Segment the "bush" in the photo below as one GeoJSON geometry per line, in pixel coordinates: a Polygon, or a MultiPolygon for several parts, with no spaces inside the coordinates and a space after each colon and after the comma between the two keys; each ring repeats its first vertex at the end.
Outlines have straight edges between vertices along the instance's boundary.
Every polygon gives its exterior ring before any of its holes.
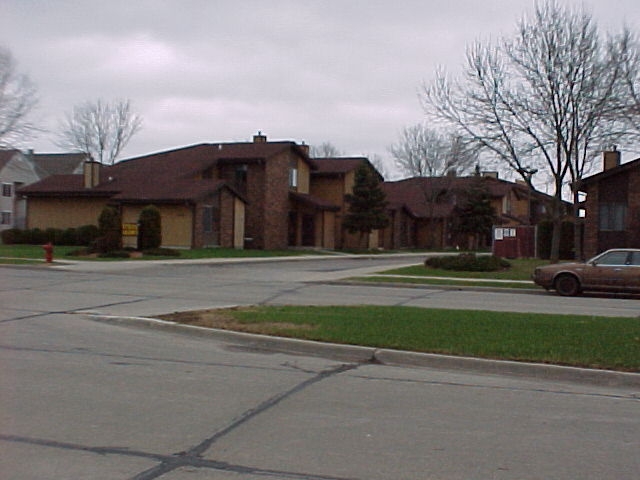
{"type": "Polygon", "coordinates": [[[85,225],[78,227],[76,231],[77,245],[84,246],[89,246],[93,242],[99,237],[99,228],[95,225],[85,225]]]}
{"type": "Polygon", "coordinates": [[[166,256],[179,257],[181,254],[179,250],[172,249],[168,248],[154,248],[152,249],[148,249],[143,251],[143,255],[160,256],[166,256]]]}
{"type": "Polygon", "coordinates": [[[14,228],[2,231],[1,236],[3,244],[31,244],[36,245],[50,242],[55,245],[78,246],[89,246],[99,236],[98,229],[95,225],[87,225],[76,228],[59,229],[55,228],[48,228],[44,231],[38,228],[25,230],[14,228]]]}
{"type": "Polygon", "coordinates": [[[95,242],[95,249],[100,253],[105,253],[122,249],[121,222],[117,209],[107,206],[102,211],[98,219],[98,228],[100,236],[95,242]]]}
{"type": "Polygon", "coordinates": [[[24,235],[22,230],[15,228],[10,228],[12,229],[3,230],[0,235],[2,240],[2,243],[8,245],[15,244],[19,244],[23,243],[22,238],[23,240],[24,235]]]}
{"type": "Polygon", "coordinates": [[[99,259],[100,258],[129,258],[130,256],[130,252],[125,250],[115,250],[111,251],[105,252],[98,254],[99,259]]]}
{"type": "Polygon", "coordinates": [[[425,260],[425,267],[457,271],[465,271],[482,272],[503,270],[511,266],[509,262],[499,257],[493,256],[477,256],[472,253],[465,253],[457,256],[452,256],[432,257],[425,260]]]}
{"type": "Polygon", "coordinates": [[[35,245],[40,245],[44,244],[48,242],[47,235],[46,231],[42,230],[38,228],[33,229],[24,231],[27,233],[26,239],[29,240],[24,243],[35,245]]]}
{"type": "Polygon", "coordinates": [[[90,248],[94,251],[100,253],[106,253],[121,250],[122,246],[121,240],[121,236],[119,231],[110,231],[104,235],[97,238],[92,244],[90,248]]]}
{"type": "Polygon", "coordinates": [[[154,205],[150,205],[141,210],[139,219],[138,248],[141,250],[155,249],[160,247],[162,240],[161,216],[159,211],[154,205]]]}

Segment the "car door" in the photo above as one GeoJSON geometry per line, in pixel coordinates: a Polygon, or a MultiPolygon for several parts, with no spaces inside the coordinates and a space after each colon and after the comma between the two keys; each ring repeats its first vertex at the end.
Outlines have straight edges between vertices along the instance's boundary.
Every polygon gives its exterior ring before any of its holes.
{"type": "Polygon", "coordinates": [[[640,251],[635,251],[630,253],[630,257],[624,271],[624,278],[625,288],[634,291],[640,291],[640,251]]]}
{"type": "Polygon", "coordinates": [[[601,288],[609,290],[625,289],[625,270],[630,252],[626,251],[612,251],[604,254],[597,258],[594,262],[587,265],[583,272],[583,284],[585,288],[601,288]]]}

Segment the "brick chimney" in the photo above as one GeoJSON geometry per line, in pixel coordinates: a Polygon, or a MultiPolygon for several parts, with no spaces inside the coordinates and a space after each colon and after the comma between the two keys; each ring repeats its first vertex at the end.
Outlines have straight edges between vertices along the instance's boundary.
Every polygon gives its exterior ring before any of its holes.
{"type": "Polygon", "coordinates": [[[612,150],[606,151],[603,152],[603,170],[606,171],[616,167],[620,165],[621,161],[621,152],[617,150],[617,148],[614,144],[612,150]]]}
{"type": "Polygon", "coordinates": [[[96,186],[100,183],[100,170],[101,164],[90,159],[88,159],[83,163],[84,187],[87,188],[92,188],[96,186]]]}
{"type": "Polygon", "coordinates": [[[260,132],[259,130],[256,136],[255,134],[253,137],[253,143],[266,143],[267,141],[267,136],[262,134],[261,130],[260,132]]]}

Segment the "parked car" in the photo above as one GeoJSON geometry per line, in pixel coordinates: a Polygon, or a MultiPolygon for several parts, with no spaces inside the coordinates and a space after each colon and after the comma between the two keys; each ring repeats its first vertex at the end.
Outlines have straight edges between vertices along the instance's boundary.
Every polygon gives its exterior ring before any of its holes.
{"type": "Polygon", "coordinates": [[[600,291],[640,293],[640,249],[612,249],[604,252],[583,263],[560,263],[537,267],[532,276],[534,282],[548,290],[555,289],[558,294],[565,296],[573,296],[585,291],[600,291]]]}

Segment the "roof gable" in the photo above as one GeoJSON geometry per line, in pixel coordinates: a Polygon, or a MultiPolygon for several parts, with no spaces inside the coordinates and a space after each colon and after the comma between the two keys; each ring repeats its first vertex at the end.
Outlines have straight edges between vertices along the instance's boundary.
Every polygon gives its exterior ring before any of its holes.
{"type": "Polygon", "coordinates": [[[597,183],[602,180],[609,177],[621,174],[627,174],[631,171],[636,169],[640,170],[640,158],[621,164],[617,166],[601,172],[582,179],[580,182],[580,187],[587,186],[597,183]]]}
{"type": "Polygon", "coordinates": [[[52,175],[64,175],[81,173],[81,169],[84,162],[87,158],[87,154],[81,153],[40,154],[29,153],[26,156],[33,164],[39,177],[42,178],[52,175]]]}
{"type": "Polygon", "coordinates": [[[0,170],[2,170],[14,157],[16,155],[22,153],[18,150],[12,149],[8,150],[0,150],[0,170]]]}

